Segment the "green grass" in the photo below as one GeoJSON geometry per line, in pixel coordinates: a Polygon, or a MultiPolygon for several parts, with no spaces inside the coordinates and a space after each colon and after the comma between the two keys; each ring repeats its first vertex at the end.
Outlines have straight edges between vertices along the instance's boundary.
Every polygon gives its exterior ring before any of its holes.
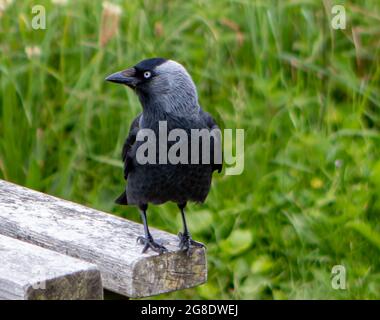
{"type": "MultiPolygon", "coordinates": [[[[18,1],[7,8],[0,20],[0,177],[39,190],[139,221],[136,208],[117,207],[113,202],[122,190],[124,183],[119,155],[131,121],[141,109],[137,99],[129,89],[103,82],[105,76],[148,57],[163,56],[182,62],[193,76],[197,85],[202,106],[217,118],[223,128],[245,128],[245,170],[241,176],[215,175],[212,189],[205,205],[190,205],[188,214],[193,237],[208,244],[209,283],[199,287],[160,296],[164,298],[319,299],[380,298],[380,58],[380,5],[378,1],[338,1],[346,6],[347,30],[331,30],[329,4],[336,1],[251,1],[247,0],[197,1],[118,1],[123,9],[118,34],[103,47],[99,45],[102,6],[100,1],[72,1],[62,7],[41,0],[47,11],[47,30],[31,29],[31,7],[36,1],[18,1]],[[334,290],[331,286],[331,270],[334,265],[345,265],[347,272],[347,290],[334,290]],[[30,59],[25,55],[25,46],[40,46],[41,56],[30,59]]],[[[149,217],[151,225],[175,233],[181,228],[179,212],[172,203],[158,207],[150,206],[149,217]]]]}

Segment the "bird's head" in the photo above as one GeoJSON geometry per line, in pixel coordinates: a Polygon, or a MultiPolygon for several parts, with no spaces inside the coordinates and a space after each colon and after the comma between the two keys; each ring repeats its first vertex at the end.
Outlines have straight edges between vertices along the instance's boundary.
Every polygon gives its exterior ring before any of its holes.
{"type": "Polygon", "coordinates": [[[153,105],[162,107],[167,111],[178,109],[178,111],[184,107],[192,105],[197,106],[198,100],[196,88],[190,75],[182,65],[172,60],[167,60],[163,58],[152,58],[141,61],[133,67],[112,74],[104,80],[112,82],[126,85],[136,91],[144,107],[153,105]]]}

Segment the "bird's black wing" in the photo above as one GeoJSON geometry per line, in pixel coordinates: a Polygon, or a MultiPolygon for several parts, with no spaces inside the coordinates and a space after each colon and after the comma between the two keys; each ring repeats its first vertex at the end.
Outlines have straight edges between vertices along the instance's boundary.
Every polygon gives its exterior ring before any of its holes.
{"type": "MultiPolygon", "coordinates": [[[[133,169],[133,156],[131,153],[132,147],[134,144],[136,140],[137,133],[139,129],[139,123],[141,115],[140,113],[133,121],[130,127],[129,133],[128,136],[125,141],[122,150],[122,159],[124,166],[124,176],[125,180],[127,180],[129,172],[133,169]]],[[[127,204],[127,199],[125,191],[114,201],[119,204],[127,204]]]]}
{"type": "Polygon", "coordinates": [[[122,151],[122,158],[124,165],[124,177],[127,181],[128,174],[132,169],[132,164],[133,156],[131,155],[131,151],[132,147],[136,140],[137,133],[139,129],[139,123],[141,115],[140,113],[133,121],[130,127],[129,133],[124,143],[122,151]]]}
{"type": "MultiPolygon", "coordinates": [[[[220,130],[219,126],[217,124],[213,118],[209,113],[204,111],[201,108],[201,116],[206,122],[207,127],[211,130],[217,129],[220,130]]],[[[213,151],[212,153],[211,162],[213,171],[217,170],[219,174],[222,170],[222,166],[223,161],[220,162],[222,163],[215,163],[214,158],[213,151]]],[[[221,141],[220,140],[216,140],[214,136],[214,143],[212,148],[212,152],[216,146],[217,147],[218,147],[220,151],[222,150],[221,143],[221,141]],[[218,143],[218,146],[215,145],[215,143],[218,143]]]]}

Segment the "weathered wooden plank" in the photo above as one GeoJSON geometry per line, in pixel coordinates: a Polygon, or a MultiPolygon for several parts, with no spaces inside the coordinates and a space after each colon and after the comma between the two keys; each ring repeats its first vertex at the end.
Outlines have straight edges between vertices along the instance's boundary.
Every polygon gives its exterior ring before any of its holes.
{"type": "Polygon", "coordinates": [[[98,269],[95,265],[52,251],[34,245],[1,235],[0,236],[0,300],[6,300],[65,299],[103,299],[103,290],[100,273],[98,269]]]}
{"type": "Polygon", "coordinates": [[[156,239],[160,239],[170,252],[160,255],[151,251],[141,254],[142,246],[136,243],[137,236],[143,235],[143,226],[139,224],[99,211],[22,187],[0,180],[0,233],[8,236],[17,238],[96,264],[101,271],[104,287],[114,292],[131,297],[143,297],[196,286],[205,282],[207,277],[205,250],[201,248],[192,248],[189,256],[178,250],[178,238],[171,234],[151,228],[151,233],[156,239]]]}

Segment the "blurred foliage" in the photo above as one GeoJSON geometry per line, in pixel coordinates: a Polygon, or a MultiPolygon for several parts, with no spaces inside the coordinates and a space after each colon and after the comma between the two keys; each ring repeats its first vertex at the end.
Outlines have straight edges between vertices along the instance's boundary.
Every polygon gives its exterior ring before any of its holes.
{"type": "MultiPolygon", "coordinates": [[[[223,0],[166,1],[160,0],[112,1],[121,8],[120,22],[108,23],[117,12],[106,12],[100,1],[39,1],[47,10],[47,30],[33,30],[31,26],[33,1],[16,1],[0,12],[0,177],[33,188],[138,221],[136,208],[116,206],[113,201],[120,193],[124,184],[119,155],[131,121],[141,109],[138,100],[131,90],[103,82],[106,75],[132,65],[146,57],[163,56],[179,61],[187,67],[197,85],[202,106],[217,118],[223,128],[245,128],[245,171],[239,176],[214,175],[213,186],[205,205],[190,205],[188,219],[194,238],[207,244],[209,273],[207,284],[195,288],[163,295],[158,298],[246,299],[345,298],[380,298],[380,132],[380,58],[380,4],[378,0],[338,1],[346,7],[347,25],[346,30],[333,30],[330,26],[332,1],[293,0],[275,1],[223,0]],[[334,290],[331,286],[331,268],[341,264],[347,269],[347,290],[334,290]]],[[[149,207],[150,224],[176,234],[181,227],[180,215],[174,204],[149,207]]]]}

